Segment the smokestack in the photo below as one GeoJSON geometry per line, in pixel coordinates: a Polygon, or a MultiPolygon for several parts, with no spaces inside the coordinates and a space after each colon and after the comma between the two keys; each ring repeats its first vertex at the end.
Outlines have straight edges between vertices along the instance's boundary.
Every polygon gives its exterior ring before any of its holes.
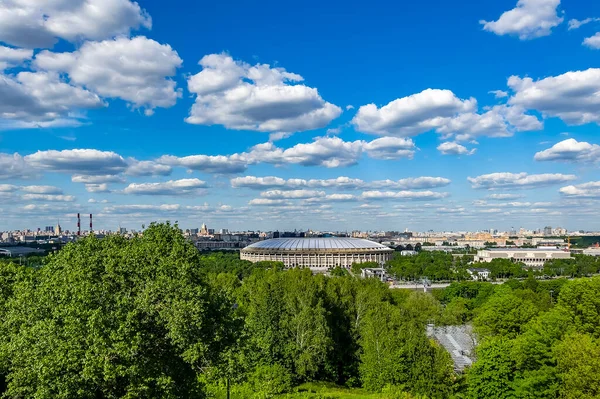
{"type": "Polygon", "coordinates": [[[77,235],[80,236],[81,234],[81,228],[80,217],[80,213],[78,213],[77,216],[77,226],[78,230],[77,235]]]}
{"type": "Polygon", "coordinates": [[[90,234],[94,233],[93,232],[92,214],[90,214],[90,234]]]}

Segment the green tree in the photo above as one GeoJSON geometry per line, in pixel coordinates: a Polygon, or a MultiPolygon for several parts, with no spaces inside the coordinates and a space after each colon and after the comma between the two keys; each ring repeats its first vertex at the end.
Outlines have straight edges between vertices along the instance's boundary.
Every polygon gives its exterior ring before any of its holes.
{"type": "Polygon", "coordinates": [[[514,378],[515,368],[514,362],[511,356],[512,345],[510,340],[500,337],[488,341],[481,344],[477,349],[477,361],[468,372],[468,392],[470,397],[474,399],[486,398],[487,399],[497,399],[514,398],[513,382],[514,378]]]}
{"type": "Polygon", "coordinates": [[[197,266],[199,254],[195,247],[184,239],[177,227],[166,224],[153,224],[140,236],[127,240],[118,235],[99,240],[92,236],[66,246],[56,255],[51,255],[33,283],[18,285],[9,301],[3,327],[10,337],[10,341],[1,343],[1,353],[8,358],[8,397],[68,398],[165,397],[198,397],[202,389],[198,382],[198,373],[214,364],[232,340],[231,305],[217,293],[213,292],[201,276],[197,266]]]}
{"type": "Polygon", "coordinates": [[[561,397],[567,399],[588,399],[600,397],[600,375],[597,370],[600,370],[600,346],[592,337],[587,334],[574,333],[569,335],[556,346],[557,369],[561,380],[560,389],[561,397]]]}

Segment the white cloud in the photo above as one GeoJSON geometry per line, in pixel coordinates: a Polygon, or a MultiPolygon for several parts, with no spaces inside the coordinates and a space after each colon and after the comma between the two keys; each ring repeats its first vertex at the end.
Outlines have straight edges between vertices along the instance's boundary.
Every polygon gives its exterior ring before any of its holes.
{"type": "Polygon", "coordinates": [[[440,199],[448,197],[450,195],[448,193],[428,191],[403,191],[395,192],[389,191],[385,192],[377,191],[367,191],[362,193],[361,198],[367,200],[381,200],[388,199],[411,200],[423,200],[440,199]]]}
{"type": "Polygon", "coordinates": [[[34,65],[39,68],[68,74],[71,83],[83,86],[106,98],[119,98],[129,103],[135,108],[144,108],[149,115],[155,107],[167,108],[173,106],[181,95],[181,90],[176,89],[176,82],[171,79],[182,64],[181,57],[167,44],[161,44],[144,36],[133,38],[121,37],[100,42],[85,42],[77,51],[70,53],[56,53],[45,50],[35,56],[34,65]]]}
{"type": "Polygon", "coordinates": [[[41,194],[25,194],[22,196],[23,200],[41,201],[58,202],[73,202],[75,199],[75,197],[68,195],[61,195],[41,194]]]}
{"type": "Polygon", "coordinates": [[[307,190],[293,190],[289,191],[277,190],[270,191],[266,191],[261,193],[261,197],[271,199],[306,199],[319,197],[323,197],[327,194],[323,191],[307,190]]]}
{"type": "Polygon", "coordinates": [[[355,108],[353,105],[348,105],[344,108],[347,110],[351,110],[355,108]]]}
{"type": "Polygon", "coordinates": [[[2,3],[0,10],[0,41],[17,46],[31,48],[51,47],[58,37],[72,42],[76,42],[87,39],[99,40],[122,34],[127,36],[131,30],[141,27],[151,28],[151,20],[148,14],[135,2],[127,0],[41,0],[37,1],[19,0],[12,0],[2,3]]]}
{"type": "Polygon", "coordinates": [[[112,183],[123,183],[126,181],[123,177],[116,175],[72,175],[71,181],[75,183],[93,184],[112,183]]]}
{"type": "Polygon", "coordinates": [[[507,194],[492,194],[488,196],[487,195],[487,199],[492,200],[511,200],[523,198],[523,195],[517,194],[511,194],[505,193],[507,194]]]}
{"type": "Polygon", "coordinates": [[[279,147],[271,142],[262,143],[252,147],[246,152],[224,156],[195,155],[183,157],[168,155],[160,157],[157,162],[165,165],[186,167],[192,170],[197,170],[212,173],[237,173],[245,171],[248,166],[257,164],[266,163],[279,166],[283,165],[296,164],[306,166],[323,166],[329,168],[343,167],[357,164],[364,153],[373,158],[384,159],[396,159],[402,157],[411,157],[414,152],[414,144],[412,140],[406,139],[385,137],[368,142],[360,140],[347,142],[338,137],[318,137],[309,143],[300,143],[286,149],[279,147]]]}
{"type": "Polygon", "coordinates": [[[530,78],[521,78],[517,76],[513,76],[508,79],[508,86],[514,91],[514,95],[510,98],[509,103],[527,109],[537,110],[550,117],[559,117],[568,124],[577,125],[594,122],[600,124],[600,68],[591,68],[583,71],[574,71],[553,77],[549,77],[535,81],[530,78]]]}
{"type": "Polygon", "coordinates": [[[30,60],[33,56],[33,50],[26,49],[12,48],[0,45],[0,71],[13,67],[22,65],[26,61],[30,60]]]}
{"type": "Polygon", "coordinates": [[[573,138],[559,142],[552,147],[546,150],[536,153],[534,157],[535,161],[554,161],[577,162],[600,162],[600,145],[592,144],[585,142],[579,142],[573,138]]]}
{"type": "Polygon", "coordinates": [[[514,106],[498,105],[481,114],[475,113],[465,113],[457,116],[447,121],[444,125],[437,129],[438,132],[443,134],[447,137],[455,135],[457,140],[461,141],[472,140],[480,136],[497,137],[510,137],[514,135],[514,132],[540,130],[543,128],[543,124],[534,116],[526,114],[523,108],[514,106]]]}
{"type": "Polygon", "coordinates": [[[572,19],[568,21],[568,30],[578,29],[582,26],[592,22],[596,22],[600,21],[600,18],[587,18],[583,20],[572,19]]]}
{"type": "Polygon", "coordinates": [[[223,173],[221,174],[237,173],[245,171],[247,167],[247,161],[238,154],[235,154],[230,156],[216,155],[218,156],[200,155],[194,155],[182,157],[178,157],[170,155],[166,155],[159,158],[157,162],[164,165],[185,167],[191,170],[202,171],[208,173],[223,173]]]}
{"type": "Polygon", "coordinates": [[[487,93],[491,94],[494,94],[495,98],[498,99],[505,98],[509,96],[508,92],[500,90],[494,90],[487,93]]]}
{"type": "Polygon", "coordinates": [[[18,190],[21,187],[17,186],[8,184],[0,184],[0,193],[11,193],[18,190]]]}
{"type": "Polygon", "coordinates": [[[269,163],[277,165],[292,164],[298,164],[306,166],[324,166],[329,168],[349,166],[357,163],[362,154],[364,143],[363,141],[346,142],[338,137],[319,137],[310,143],[301,143],[287,149],[282,149],[277,147],[272,143],[266,143],[257,145],[251,148],[249,152],[243,155],[249,164],[265,163],[269,163]]]}
{"type": "Polygon", "coordinates": [[[252,199],[249,203],[249,205],[262,206],[283,206],[290,205],[289,201],[281,199],[256,198],[258,199],[252,199]]]}
{"type": "Polygon", "coordinates": [[[446,186],[452,182],[448,179],[440,177],[422,177],[401,179],[396,181],[392,180],[383,180],[368,182],[360,179],[345,177],[344,176],[332,179],[290,179],[286,180],[278,177],[270,176],[265,177],[246,176],[231,179],[231,186],[235,188],[248,188],[255,189],[274,188],[287,189],[310,188],[328,188],[354,190],[361,189],[382,189],[382,188],[403,190],[414,189],[424,189],[442,187],[446,186]]]}
{"type": "Polygon", "coordinates": [[[519,0],[515,8],[503,13],[498,20],[489,22],[484,20],[480,20],[480,24],[484,25],[484,30],[492,32],[498,35],[512,35],[517,36],[522,40],[532,39],[550,35],[553,28],[561,24],[564,18],[558,16],[557,9],[560,4],[560,0],[519,0]]]}
{"type": "Polygon", "coordinates": [[[3,100],[0,104],[0,119],[4,119],[4,124],[9,128],[25,128],[67,126],[76,126],[82,123],[71,116],[73,110],[100,108],[106,106],[96,94],[82,88],[73,86],[62,81],[60,76],[54,72],[33,72],[21,71],[16,76],[0,75],[0,96],[3,100]]]}
{"type": "Polygon", "coordinates": [[[428,89],[410,96],[397,99],[380,108],[373,104],[361,106],[352,121],[358,131],[369,133],[405,137],[420,134],[443,126],[448,119],[462,113],[474,111],[477,107],[476,99],[461,100],[448,90],[428,89]]]}
{"type": "Polygon", "coordinates": [[[600,181],[596,181],[594,182],[590,182],[578,185],[572,185],[560,188],[560,193],[568,197],[587,198],[600,198],[600,181]]]}
{"type": "Polygon", "coordinates": [[[0,153],[0,180],[19,179],[27,179],[33,177],[35,174],[31,167],[27,164],[22,156],[16,153],[12,154],[0,153]]]}
{"type": "Polygon", "coordinates": [[[91,193],[110,193],[111,191],[106,183],[103,183],[99,184],[86,184],[85,186],[87,191],[91,193]]]}
{"type": "Polygon", "coordinates": [[[583,42],[584,45],[593,49],[600,49],[600,31],[593,36],[585,38],[583,42]]]}
{"type": "Polygon", "coordinates": [[[490,190],[497,189],[523,188],[524,189],[551,185],[573,180],[577,177],[573,175],[557,174],[545,174],[529,175],[526,173],[494,173],[479,176],[474,178],[468,176],[468,180],[474,189],[486,189],[490,190]]]}
{"type": "Polygon", "coordinates": [[[180,211],[182,209],[181,205],[177,204],[166,204],[156,205],[136,204],[134,205],[116,205],[104,208],[103,212],[109,214],[136,214],[141,213],[143,214],[160,212],[161,213],[171,213],[180,211]]]}
{"type": "Polygon", "coordinates": [[[272,142],[281,140],[287,138],[291,137],[293,134],[294,133],[284,132],[277,132],[269,134],[269,141],[272,142]]]}
{"type": "Polygon", "coordinates": [[[428,89],[423,92],[395,100],[380,108],[373,104],[366,105],[361,107],[352,121],[357,130],[367,133],[405,137],[431,131],[435,131],[447,137],[457,135],[457,140],[471,140],[478,136],[503,137],[510,137],[517,131],[539,130],[542,126],[535,116],[525,114],[525,110],[520,107],[511,107],[504,105],[499,105],[492,108],[483,113],[477,113],[477,101],[473,98],[462,100],[449,90],[428,89]]]}
{"type": "Polygon", "coordinates": [[[133,158],[129,158],[128,161],[129,165],[125,173],[131,176],[167,176],[171,174],[172,168],[168,165],[161,164],[153,161],[139,161],[133,158]]]}
{"type": "Polygon", "coordinates": [[[35,194],[61,194],[64,192],[61,188],[53,186],[43,185],[45,186],[37,185],[33,185],[31,186],[27,186],[21,187],[21,190],[28,193],[35,194]]]}
{"type": "Polygon", "coordinates": [[[70,173],[88,175],[104,175],[117,174],[124,171],[127,166],[126,161],[119,155],[113,152],[90,149],[75,149],[59,151],[53,150],[43,151],[39,151],[24,158],[26,162],[38,169],[48,172],[70,173]]]}
{"type": "Polygon", "coordinates": [[[440,144],[437,148],[442,154],[447,155],[473,155],[476,151],[476,149],[468,150],[466,147],[455,142],[445,142],[440,144]]]}
{"type": "Polygon", "coordinates": [[[365,142],[363,148],[367,153],[370,158],[377,159],[389,160],[401,158],[407,158],[412,159],[415,151],[415,144],[411,139],[394,137],[381,137],[383,138],[376,139],[370,142],[365,142]]]}
{"type": "Polygon", "coordinates": [[[193,179],[170,180],[166,182],[148,183],[132,183],[122,191],[126,194],[139,195],[177,195],[198,194],[200,189],[207,188],[208,186],[206,182],[195,178],[193,179]]]}
{"type": "Polygon", "coordinates": [[[309,198],[304,201],[304,203],[312,203],[333,202],[347,202],[356,201],[359,199],[357,196],[350,194],[341,194],[331,194],[319,197],[309,198]]]}
{"type": "Polygon", "coordinates": [[[282,68],[272,68],[266,64],[258,64],[254,66],[235,60],[227,54],[210,54],[202,58],[199,63],[204,70],[188,78],[188,90],[197,96],[194,104],[186,121],[191,124],[208,125],[222,125],[230,129],[269,132],[296,132],[323,128],[343,112],[339,107],[323,100],[316,89],[300,84],[304,80],[300,75],[288,72],[282,68]]]}

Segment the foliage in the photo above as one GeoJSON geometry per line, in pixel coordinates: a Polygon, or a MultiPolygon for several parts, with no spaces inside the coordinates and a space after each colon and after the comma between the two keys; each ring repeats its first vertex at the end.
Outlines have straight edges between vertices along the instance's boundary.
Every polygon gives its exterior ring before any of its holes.
{"type": "Polygon", "coordinates": [[[466,258],[461,257],[455,258],[450,254],[443,252],[434,251],[430,252],[421,252],[415,256],[401,256],[397,254],[388,262],[387,267],[390,274],[401,280],[415,281],[422,277],[426,277],[433,281],[446,280],[444,281],[463,280],[468,279],[466,258]]]}
{"type": "Polygon", "coordinates": [[[227,331],[230,305],[214,294],[198,273],[198,251],[182,237],[177,227],[165,224],[151,226],[142,236],[127,240],[119,236],[98,240],[93,236],[67,246],[56,255],[50,256],[46,265],[32,278],[13,284],[13,295],[8,301],[2,327],[3,337],[0,343],[0,352],[8,370],[8,397],[94,398],[127,397],[174,397],[197,396],[201,390],[196,377],[197,371],[211,364],[231,339],[227,331]]]}

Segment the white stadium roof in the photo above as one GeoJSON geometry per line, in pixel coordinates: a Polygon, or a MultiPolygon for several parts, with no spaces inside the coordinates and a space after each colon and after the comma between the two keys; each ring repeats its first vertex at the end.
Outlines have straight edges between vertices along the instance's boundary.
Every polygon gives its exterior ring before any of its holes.
{"type": "Polygon", "coordinates": [[[332,237],[330,238],[281,238],[271,239],[254,243],[243,249],[270,250],[286,250],[291,251],[314,250],[350,250],[354,249],[365,250],[392,250],[387,247],[375,242],[363,239],[340,237],[332,237]]]}

